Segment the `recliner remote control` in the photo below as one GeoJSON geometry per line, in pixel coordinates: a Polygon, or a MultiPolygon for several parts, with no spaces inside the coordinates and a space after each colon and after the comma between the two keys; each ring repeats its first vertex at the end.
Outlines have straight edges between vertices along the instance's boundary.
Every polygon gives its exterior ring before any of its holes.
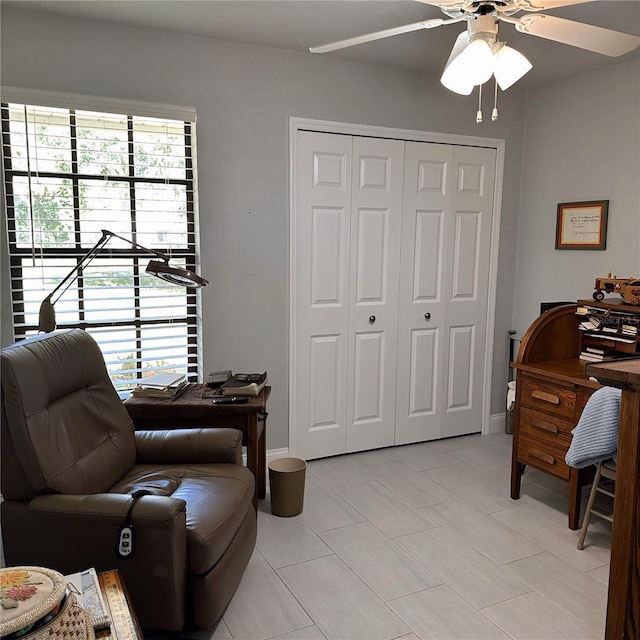
{"type": "Polygon", "coordinates": [[[125,559],[133,555],[135,551],[134,531],[132,521],[132,511],[137,501],[144,496],[152,494],[149,490],[143,489],[139,489],[131,493],[132,499],[124,522],[120,529],[116,549],[116,553],[119,558],[125,559]]]}
{"type": "Polygon", "coordinates": [[[120,532],[118,548],[119,555],[123,558],[128,557],[133,551],[133,542],[132,529],[130,525],[125,525],[121,528],[120,532]]]}

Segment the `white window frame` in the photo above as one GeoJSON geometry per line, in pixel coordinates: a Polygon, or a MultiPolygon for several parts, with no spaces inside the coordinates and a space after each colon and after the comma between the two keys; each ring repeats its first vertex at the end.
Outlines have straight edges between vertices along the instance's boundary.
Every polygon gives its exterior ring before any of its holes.
{"type": "MultiPolygon", "coordinates": [[[[2,87],[0,101],[3,107],[3,184],[5,191],[4,219],[2,225],[7,229],[4,243],[8,242],[2,264],[3,271],[8,268],[10,282],[14,339],[18,340],[37,332],[37,320],[32,311],[27,315],[20,301],[23,283],[20,262],[28,254],[43,258],[48,250],[19,248],[16,239],[12,180],[22,172],[13,170],[10,155],[10,138],[4,124],[5,104],[18,104],[48,108],[56,108],[125,115],[129,118],[144,117],[178,120],[184,123],[186,168],[184,180],[175,180],[181,186],[186,183],[187,200],[186,223],[188,242],[185,250],[171,249],[171,259],[194,271],[199,271],[199,236],[197,202],[195,136],[195,109],[188,107],[24,89],[12,87],[2,87]]],[[[183,371],[192,381],[202,376],[201,347],[201,301],[200,290],[186,289],[185,315],[178,319],[168,314],[164,320],[155,320],[158,327],[179,322],[186,326],[184,353],[176,360],[171,359],[167,368],[183,371]]],[[[154,373],[153,366],[145,362],[141,329],[150,323],[139,315],[140,304],[134,304],[131,321],[119,323],[124,328],[133,328],[136,333],[134,364],[135,378],[126,382],[113,379],[117,389],[123,390],[134,385],[141,376],[154,373]]],[[[82,279],[78,284],[79,322],[58,322],[58,328],[81,327],[92,333],[102,348],[108,365],[117,355],[117,347],[103,339],[101,344],[101,331],[115,324],[83,320],[82,305],[82,279]]],[[[134,290],[139,282],[139,276],[150,256],[119,242],[108,252],[119,260],[133,260],[134,290]]],[[[74,233],[74,249],[62,252],[50,251],[48,255],[80,258],[90,247],[80,233],[74,233]]],[[[124,235],[152,250],[167,252],[165,247],[152,245],[136,237],[135,206],[131,205],[132,233],[124,235]]],[[[125,182],[149,185],[160,182],[171,184],[171,180],[156,180],[137,177],[133,175],[124,177],[125,182]]],[[[79,220],[79,205],[74,201],[74,219],[79,220]]],[[[73,171],[64,175],[76,182],[79,176],[73,171]]],[[[52,286],[43,284],[43,291],[52,286]]],[[[141,301],[137,293],[134,300],[141,301]]],[[[120,182],[124,176],[116,176],[120,182]]]]}

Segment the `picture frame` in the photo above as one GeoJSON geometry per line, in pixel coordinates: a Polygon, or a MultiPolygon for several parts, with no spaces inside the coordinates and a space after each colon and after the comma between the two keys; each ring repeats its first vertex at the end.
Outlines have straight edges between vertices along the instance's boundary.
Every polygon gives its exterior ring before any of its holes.
{"type": "Polygon", "coordinates": [[[563,203],[558,203],[557,210],[556,240],[555,248],[565,250],[606,250],[606,242],[609,200],[601,200],[599,201],[590,201],[563,203]]]}

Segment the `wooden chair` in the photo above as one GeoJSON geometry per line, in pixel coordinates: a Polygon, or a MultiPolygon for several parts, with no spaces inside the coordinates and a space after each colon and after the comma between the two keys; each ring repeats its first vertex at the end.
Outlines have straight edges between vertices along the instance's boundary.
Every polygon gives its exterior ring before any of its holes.
{"type": "Polygon", "coordinates": [[[615,499],[615,487],[608,483],[604,484],[603,479],[605,479],[615,482],[616,478],[616,463],[612,458],[598,463],[587,505],[586,511],[580,531],[577,547],[581,551],[584,547],[584,543],[591,515],[595,515],[608,521],[613,523],[613,512],[607,513],[594,508],[595,501],[598,492],[615,499]]]}

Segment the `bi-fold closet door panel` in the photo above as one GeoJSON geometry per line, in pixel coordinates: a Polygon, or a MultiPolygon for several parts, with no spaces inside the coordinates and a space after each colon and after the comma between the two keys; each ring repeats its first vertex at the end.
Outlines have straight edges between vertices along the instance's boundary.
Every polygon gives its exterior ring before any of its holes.
{"type": "Polygon", "coordinates": [[[404,444],[480,431],[482,424],[483,396],[483,373],[486,356],[486,332],[490,251],[495,183],[496,153],[494,149],[413,142],[406,142],[402,240],[402,255],[399,302],[396,423],[396,444],[404,444]]]}
{"type": "Polygon", "coordinates": [[[402,141],[356,137],[300,131],[297,138],[296,225],[294,260],[296,295],[294,318],[295,377],[291,390],[295,395],[294,425],[297,456],[312,458],[393,445],[395,437],[395,393],[398,286],[404,147],[402,141]]]}
{"type": "Polygon", "coordinates": [[[404,155],[404,141],[354,137],[351,201],[351,247],[349,299],[347,414],[346,451],[350,452],[393,445],[395,441],[395,406],[397,343],[398,293],[402,213],[402,195],[404,155]]]}
{"type": "Polygon", "coordinates": [[[474,432],[481,430],[489,265],[494,192],[496,151],[491,149],[299,131],[297,137],[295,192],[295,229],[293,258],[295,297],[293,324],[292,414],[295,454],[308,459],[474,432]]]}
{"type": "Polygon", "coordinates": [[[297,455],[307,458],[323,457],[345,452],[348,378],[347,373],[351,215],[352,136],[298,132],[297,143],[295,198],[296,212],[294,250],[291,268],[295,270],[295,304],[292,330],[295,357],[291,391],[294,396],[294,411],[290,418],[294,424],[297,455]]]}

